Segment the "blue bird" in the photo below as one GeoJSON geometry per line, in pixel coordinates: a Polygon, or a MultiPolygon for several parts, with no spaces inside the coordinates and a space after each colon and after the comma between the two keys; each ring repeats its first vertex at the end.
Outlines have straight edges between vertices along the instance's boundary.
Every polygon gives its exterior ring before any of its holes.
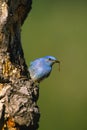
{"type": "Polygon", "coordinates": [[[50,56],[44,56],[46,57],[39,58],[31,62],[30,65],[29,70],[31,79],[35,82],[39,82],[38,83],[44,79],[49,76],[52,70],[52,67],[54,63],[59,63],[60,65],[60,61],[55,58],[56,57],[50,56]]]}

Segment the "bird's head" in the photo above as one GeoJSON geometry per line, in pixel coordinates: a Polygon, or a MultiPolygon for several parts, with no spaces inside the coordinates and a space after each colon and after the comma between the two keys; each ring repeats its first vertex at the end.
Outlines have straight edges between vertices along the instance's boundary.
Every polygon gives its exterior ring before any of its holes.
{"type": "Polygon", "coordinates": [[[55,63],[59,63],[59,70],[60,68],[60,61],[54,57],[52,56],[45,56],[44,59],[46,61],[46,65],[47,64],[51,66],[55,63]]]}

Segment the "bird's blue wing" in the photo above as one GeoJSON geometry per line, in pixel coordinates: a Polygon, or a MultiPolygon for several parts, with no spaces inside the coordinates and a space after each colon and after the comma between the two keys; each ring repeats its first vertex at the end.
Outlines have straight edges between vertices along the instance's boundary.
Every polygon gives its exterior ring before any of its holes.
{"type": "Polygon", "coordinates": [[[32,64],[29,68],[30,75],[32,79],[36,81],[40,81],[49,76],[51,71],[51,67],[46,67],[48,66],[41,67],[34,64],[32,64]]]}
{"type": "Polygon", "coordinates": [[[29,71],[30,73],[31,78],[35,81],[40,81],[45,78],[49,76],[51,71],[52,67],[48,64],[47,63],[43,58],[39,58],[41,59],[36,59],[36,60],[30,63],[29,71]]]}
{"type": "Polygon", "coordinates": [[[38,79],[38,81],[40,81],[44,79],[49,76],[51,71],[51,67],[44,67],[40,69],[39,69],[38,73],[36,75],[38,79]]]}

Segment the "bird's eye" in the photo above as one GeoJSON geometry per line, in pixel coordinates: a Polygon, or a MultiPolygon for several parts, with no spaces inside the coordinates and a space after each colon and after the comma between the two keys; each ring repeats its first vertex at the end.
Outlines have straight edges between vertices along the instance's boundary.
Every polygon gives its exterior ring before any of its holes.
{"type": "Polygon", "coordinates": [[[49,60],[52,60],[50,57],[49,60]]]}

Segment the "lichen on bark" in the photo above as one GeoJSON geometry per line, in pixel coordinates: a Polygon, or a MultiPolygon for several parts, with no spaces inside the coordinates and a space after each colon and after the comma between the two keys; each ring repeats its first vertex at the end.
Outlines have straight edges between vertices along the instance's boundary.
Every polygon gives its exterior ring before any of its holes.
{"type": "Polygon", "coordinates": [[[38,127],[38,123],[40,115],[38,106],[37,105],[37,101],[39,94],[39,90],[38,86],[33,83],[32,79],[30,79],[29,73],[27,67],[24,57],[24,55],[21,43],[21,27],[23,24],[27,16],[31,9],[32,1],[33,0],[0,0],[0,130],[19,130],[23,129],[36,130],[38,127]]]}

